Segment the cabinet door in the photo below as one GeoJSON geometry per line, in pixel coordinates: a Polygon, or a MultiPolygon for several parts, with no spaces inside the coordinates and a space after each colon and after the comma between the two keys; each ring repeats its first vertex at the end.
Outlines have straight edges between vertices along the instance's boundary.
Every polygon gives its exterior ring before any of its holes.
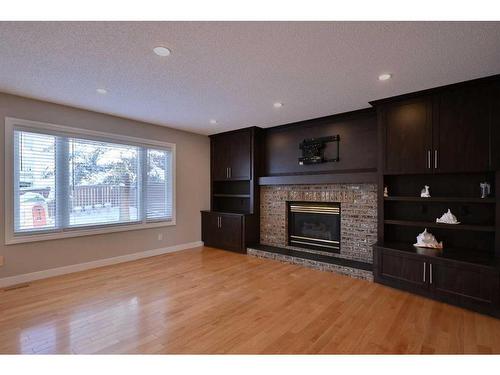
{"type": "Polygon", "coordinates": [[[492,92],[491,85],[480,85],[468,86],[444,91],[437,96],[435,110],[433,149],[434,167],[437,172],[468,172],[485,171],[490,169],[490,121],[491,109],[490,105],[492,92]]]}
{"type": "Polygon", "coordinates": [[[492,113],[491,128],[491,143],[492,151],[492,163],[491,170],[500,170],[500,82],[495,82],[492,89],[491,106],[492,113]]]}
{"type": "Polygon", "coordinates": [[[426,262],[418,258],[385,250],[379,250],[378,269],[378,277],[402,287],[406,287],[422,289],[426,289],[428,285],[428,266],[426,262]]]}
{"type": "Polygon", "coordinates": [[[244,250],[242,238],[243,228],[243,216],[229,215],[225,215],[220,215],[221,219],[220,226],[220,248],[236,251],[240,251],[244,250]]]}
{"type": "Polygon", "coordinates": [[[430,99],[425,98],[388,104],[382,110],[382,123],[384,127],[385,149],[384,168],[386,173],[410,174],[415,173],[427,173],[432,171],[430,158],[432,141],[432,104],[430,99]]]}
{"type": "Polygon", "coordinates": [[[251,143],[252,139],[250,130],[246,130],[230,134],[230,143],[229,147],[230,151],[230,175],[229,179],[236,180],[247,180],[251,179],[251,143]]]}
{"type": "Polygon", "coordinates": [[[437,262],[433,261],[430,266],[429,282],[430,286],[436,297],[461,305],[487,306],[497,306],[499,298],[499,275],[498,271],[471,265],[467,265],[445,262],[437,262]]]}
{"type": "Polygon", "coordinates": [[[232,140],[230,136],[226,134],[212,136],[211,141],[212,165],[212,178],[216,181],[227,180],[229,175],[228,170],[230,166],[231,156],[230,148],[232,140]]]}
{"type": "Polygon", "coordinates": [[[218,225],[218,215],[214,213],[206,212],[202,212],[202,239],[207,247],[208,246],[219,247],[220,235],[218,225]]]}

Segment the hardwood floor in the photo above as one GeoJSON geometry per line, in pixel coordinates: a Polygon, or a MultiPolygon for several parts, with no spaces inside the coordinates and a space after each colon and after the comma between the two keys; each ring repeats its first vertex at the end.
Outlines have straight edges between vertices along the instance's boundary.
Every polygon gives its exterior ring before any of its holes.
{"type": "Polygon", "coordinates": [[[34,282],[29,287],[0,292],[0,353],[500,353],[500,320],[365,281],[334,274],[204,247],[34,282]]]}

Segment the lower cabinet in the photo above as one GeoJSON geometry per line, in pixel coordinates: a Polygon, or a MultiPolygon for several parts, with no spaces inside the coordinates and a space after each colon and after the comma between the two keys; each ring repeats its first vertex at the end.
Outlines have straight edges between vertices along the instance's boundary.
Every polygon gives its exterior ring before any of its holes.
{"type": "Polygon", "coordinates": [[[430,286],[435,295],[445,301],[472,308],[476,306],[486,308],[499,306],[500,291],[499,282],[499,271],[486,268],[450,262],[444,262],[439,260],[435,260],[429,264],[430,286]]]}
{"type": "Polygon", "coordinates": [[[206,246],[241,252],[245,251],[243,231],[244,230],[245,216],[239,214],[223,213],[204,211],[202,213],[202,239],[206,246]]]}
{"type": "Polygon", "coordinates": [[[419,255],[414,253],[374,246],[374,261],[375,265],[374,272],[375,281],[380,283],[426,296],[435,299],[499,317],[500,313],[500,270],[495,267],[460,262],[450,259],[419,255]]]}
{"type": "Polygon", "coordinates": [[[400,254],[383,251],[381,251],[379,255],[379,276],[387,280],[392,281],[397,284],[411,288],[427,288],[427,283],[426,271],[427,266],[426,262],[419,258],[400,254]]]}

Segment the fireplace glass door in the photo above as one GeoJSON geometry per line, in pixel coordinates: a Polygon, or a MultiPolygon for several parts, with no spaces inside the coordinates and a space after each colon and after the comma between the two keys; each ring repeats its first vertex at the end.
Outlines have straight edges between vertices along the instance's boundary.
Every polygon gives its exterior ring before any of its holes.
{"type": "Polygon", "coordinates": [[[340,253],[340,203],[288,202],[288,238],[290,246],[299,247],[329,252],[340,253]]]}

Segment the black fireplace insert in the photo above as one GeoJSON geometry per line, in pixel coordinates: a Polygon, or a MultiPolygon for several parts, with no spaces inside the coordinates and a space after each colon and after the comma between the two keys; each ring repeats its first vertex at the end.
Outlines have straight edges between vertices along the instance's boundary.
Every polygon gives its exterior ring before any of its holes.
{"type": "Polygon", "coordinates": [[[336,253],[340,253],[340,203],[332,202],[287,202],[288,210],[288,244],[291,246],[336,253]]]}

